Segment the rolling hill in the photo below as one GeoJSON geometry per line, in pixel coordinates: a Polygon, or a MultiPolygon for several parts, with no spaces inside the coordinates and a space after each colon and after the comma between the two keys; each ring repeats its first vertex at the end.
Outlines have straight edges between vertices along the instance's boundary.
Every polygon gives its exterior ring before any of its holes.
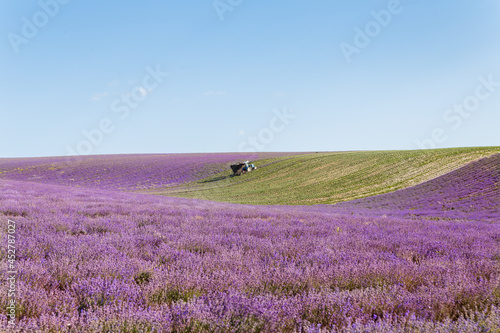
{"type": "Polygon", "coordinates": [[[333,204],[391,192],[417,185],[446,174],[485,157],[500,153],[500,147],[476,147],[430,150],[305,153],[249,153],[129,155],[88,156],[70,159],[62,157],[19,159],[0,159],[0,179],[112,190],[135,191],[142,193],[244,204],[293,205],[333,204]],[[238,177],[232,177],[229,165],[242,160],[253,160],[259,169],[238,177]]]}
{"type": "Polygon", "coordinates": [[[237,203],[268,205],[298,205],[331,204],[392,192],[419,184],[443,175],[480,159],[500,152],[500,147],[492,148],[460,148],[431,150],[397,151],[346,152],[338,153],[314,153],[260,160],[256,163],[260,169],[239,177],[232,177],[229,169],[202,179],[161,189],[145,190],[145,193],[237,203]]]}

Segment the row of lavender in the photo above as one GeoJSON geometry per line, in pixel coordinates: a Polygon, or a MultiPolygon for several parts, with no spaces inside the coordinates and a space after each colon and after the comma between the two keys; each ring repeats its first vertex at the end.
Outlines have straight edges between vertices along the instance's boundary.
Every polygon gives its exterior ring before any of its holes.
{"type": "MultiPolygon", "coordinates": [[[[289,332],[364,331],[369,326],[375,331],[414,327],[415,331],[447,329],[460,326],[464,331],[478,331],[499,326],[500,284],[500,225],[482,222],[433,221],[392,217],[356,216],[317,211],[312,208],[244,206],[218,203],[0,180],[0,220],[4,226],[8,218],[16,221],[19,235],[17,284],[20,292],[17,301],[18,329],[49,332],[63,331],[110,332],[124,331],[193,332],[289,332]]],[[[0,292],[1,322],[5,326],[6,285],[2,284],[0,292]]],[[[5,260],[5,246],[1,246],[0,257],[5,260]]]]}
{"type": "MultiPolygon", "coordinates": [[[[500,153],[472,163],[452,172],[430,181],[405,189],[394,192],[335,205],[335,211],[349,213],[399,216],[419,218],[439,218],[444,219],[479,220],[495,222],[500,222],[500,153]]],[[[332,209],[328,206],[318,206],[317,209],[321,211],[328,211],[332,209]]]]}
{"type": "Polygon", "coordinates": [[[151,155],[106,155],[100,156],[68,157],[0,159],[0,179],[4,179],[33,182],[105,189],[133,190],[155,188],[181,184],[204,178],[216,173],[229,169],[229,165],[242,159],[258,159],[279,157],[292,154],[290,153],[221,153],[219,154],[173,154],[151,155]]]}

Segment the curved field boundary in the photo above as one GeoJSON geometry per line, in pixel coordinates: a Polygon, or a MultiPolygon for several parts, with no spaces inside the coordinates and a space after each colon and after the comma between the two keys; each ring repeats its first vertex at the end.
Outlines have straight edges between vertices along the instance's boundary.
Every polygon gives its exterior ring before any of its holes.
{"type": "Polygon", "coordinates": [[[500,152],[500,147],[478,147],[474,148],[463,148],[405,151],[382,151],[327,153],[314,153],[260,161],[258,170],[240,177],[230,177],[230,169],[206,178],[177,187],[160,189],[146,192],[153,194],[248,204],[279,205],[299,205],[330,204],[358,199],[395,191],[413,186],[441,176],[472,162],[500,152]]]}
{"type": "Polygon", "coordinates": [[[464,219],[494,221],[498,222],[500,218],[500,153],[469,164],[459,169],[427,182],[405,189],[394,192],[335,205],[334,208],[362,214],[371,213],[398,216],[433,219],[437,218],[444,219],[464,219]]]}

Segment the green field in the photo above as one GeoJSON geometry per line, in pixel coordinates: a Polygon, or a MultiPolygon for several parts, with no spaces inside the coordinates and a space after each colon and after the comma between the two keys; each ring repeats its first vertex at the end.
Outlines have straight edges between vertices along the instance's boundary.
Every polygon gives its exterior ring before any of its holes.
{"type": "Polygon", "coordinates": [[[389,192],[408,187],[427,181],[459,168],[471,162],[500,152],[500,147],[475,147],[428,150],[313,153],[253,161],[259,167],[256,171],[237,177],[232,177],[230,169],[210,177],[180,186],[142,191],[146,193],[247,204],[299,205],[331,204],[389,192]]]}

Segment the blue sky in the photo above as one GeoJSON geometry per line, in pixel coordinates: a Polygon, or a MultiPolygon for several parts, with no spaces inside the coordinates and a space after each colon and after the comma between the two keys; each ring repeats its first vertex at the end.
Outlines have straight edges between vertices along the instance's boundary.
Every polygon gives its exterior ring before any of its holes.
{"type": "Polygon", "coordinates": [[[74,154],[158,153],[260,151],[317,151],[410,149],[440,147],[500,145],[500,86],[494,82],[500,82],[500,5],[497,0],[467,1],[394,0],[386,1],[207,0],[203,1],[122,1],[118,2],[51,0],[31,1],[3,0],[0,6],[0,157],[56,156],[74,154]]]}

